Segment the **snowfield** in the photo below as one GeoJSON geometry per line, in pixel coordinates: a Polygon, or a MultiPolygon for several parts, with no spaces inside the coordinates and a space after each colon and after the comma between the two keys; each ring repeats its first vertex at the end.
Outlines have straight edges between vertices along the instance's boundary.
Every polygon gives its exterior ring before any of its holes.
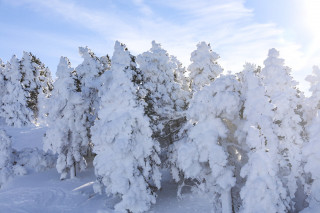
{"type": "MultiPolygon", "coordinates": [[[[96,179],[91,161],[87,169],[79,174],[76,178],[60,181],[60,175],[55,168],[38,172],[31,170],[25,176],[16,176],[6,183],[0,190],[0,212],[15,213],[41,213],[45,212],[49,213],[64,212],[86,212],[115,213],[113,207],[118,202],[118,198],[108,197],[94,193],[92,185],[96,179]]],[[[184,194],[181,200],[176,197],[177,185],[171,178],[169,172],[162,170],[162,190],[158,193],[157,202],[148,212],[157,213],[171,213],[173,212],[178,213],[211,212],[209,200],[202,196],[189,193],[184,194]]],[[[3,127],[11,137],[14,149],[21,150],[25,148],[35,148],[42,149],[42,138],[47,128],[40,127],[22,128],[3,127]]]]}

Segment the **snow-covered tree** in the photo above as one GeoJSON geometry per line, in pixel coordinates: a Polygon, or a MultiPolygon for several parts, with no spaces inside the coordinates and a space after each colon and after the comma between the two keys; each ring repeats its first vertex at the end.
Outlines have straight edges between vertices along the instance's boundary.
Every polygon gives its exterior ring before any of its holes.
{"type": "Polygon", "coordinates": [[[218,78],[208,86],[203,87],[203,89],[196,93],[191,100],[189,108],[187,111],[187,122],[180,133],[186,135],[179,141],[175,142],[170,148],[171,156],[170,160],[172,164],[172,174],[175,180],[180,182],[187,178],[195,180],[197,188],[207,193],[212,200],[215,212],[232,212],[231,195],[231,189],[235,182],[233,168],[229,165],[228,160],[229,156],[227,148],[231,143],[230,135],[232,131],[229,126],[232,120],[237,120],[240,109],[240,101],[239,92],[240,86],[234,75],[226,75],[218,78]]]}
{"type": "Polygon", "coordinates": [[[218,54],[212,51],[211,46],[205,42],[200,42],[197,46],[196,50],[192,52],[191,57],[190,59],[192,63],[189,65],[188,70],[190,71],[190,75],[191,87],[193,93],[202,89],[205,85],[209,85],[217,76],[223,72],[223,71],[222,67],[216,62],[219,58],[218,54]]]}
{"type": "Polygon", "coordinates": [[[33,122],[30,119],[30,115],[33,113],[27,105],[27,98],[28,94],[23,88],[21,82],[22,77],[20,60],[14,55],[11,59],[6,65],[4,71],[5,85],[5,89],[3,92],[1,112],[1,117],[5,118],[7,125],[18,127],[30,125],[33,122]]]}
{"type": "Polygon", "coordinates": [[[88,145],[87,129],[83,124],[85,123],[87,118],[84,113],[85,107],[85,103],[78,89],[78,79],[75,70],[71,66],[69,61],[66,57],[61,57],[56,74],[58,78],[54,83],[54,87],[50,101],[50,114],[48,115],[49,127],[44,138],[44,150],[46,151],[50,150],[54,153],[58,153],[58,158],[56,167],[59,173],[61,173],[61,179],[66,179],[69,173],[71,178],[75,176],[78,169],[83,170],[86,166],[86,161],[83,157],[87,155],[88,145]]]}
{"type": "Polygon", "coordinates": [[[275,49],[270,49],[269,52],[268,57],[264,62],[264,67],[261,71],[261,75],[263,79],[263,82],[266,87],[266,93],[270,98],[275,107],[275,114],[274,119],[276,124],[275,132],[279,140],[279,150],[283,157],[280,163],[280,171],[283,183],[288,191],[287,201],[290,205],[291,211],[295,208],[294,204],[295,194],[298,189],[298,183],[303,182],[302,175],[302,157],[301,152],[304,141],[304,137],[305,133],[304,129],[301,108],[302,100],[300,92],[296,88],[297,84],[290,75],[291,69],[285,66],[284,65],[284,60],[279,57],[279,52],[275,49]]]}
{"type": "Polygon", "coordinates": [[[100,99],[98,95],[99,88],[100,88],[102,83],[100,80],[100,76],[104,74],[104,72],[108,70],[110,61],[108,57],[103,57],[99,58],[87,47],[80,47],[79,52],[82,58],[83,58],[83,62],[75,68],[79,82],[79,89],[81,92],[82,98],[85,99],[83,109],[84,109],[83,114],[86,118],[83,121],[82,125],[86,128],[88,140],[90,144],[88,144],[88,154],[91,154],[91,149],[92,145],[91,140],[91,128],[94,124],[95,119],[96,120],[99,107],[100,103],[100,99]]]}
{"type": "Polygon", "coordinates": [[[21,81],[23,88],[27,93],[27,105],[33,113],[31,114],[29,119],[34,123],[38,123],[38,117],[43,116],[38,113],[46,113],[45,109],[41,109],[44,105],[45,99],[49,97],[52,89],[52,84],[51,73],[49,69],[37,58],[33,54],[29,52],[23,52],[23,56],[20,63],[22,76],[21,81]]]}
{"type": "Polygon", "coordinates": [[[243,71],[238,75],[242,84],[242,88],[241,93],[244,99],[243,112],[243,117],[244,123],[241,130],[245,135],[244,142],[248,148],[247,152],[248,157],[248,161],[241,170],[241,176],[246,179],[245,185],[241,189],[240,195],[242,200],[242,205],[241,212],[249,213],[262,212],[286,212],[286,206],[283,201],[286,197],[286,190],[282,185],[282,183],[279,177],[279,168],[278,143],[278,139],[274,131],[274,125],[273,121],[274,113],[274,107],[270,102],[269,98],[266,96],[265,89],[255,72],[257,68],[254,65],[246,64],[243,71]]]}
{"type": "Polygon", "coordinates": [[[98,113],[99,120],[96,121],[92,129],[92,138],[94,145],[94,153],[97,154],[94,160],[95,173],[97,177],[97,182],[94,187],[95,191],[101,193],[104,187],[106,194],[119,195],[122,200],[115,207],[116,210],[122,212],[140,212],[147,211],[156,200],[156,196],[155,191],[160,188],[160,183],[161,175],[159,171],[160,160],[157,153],[159,152],[159,144],[152,139],[152,133],[149,120],[144,111],[144,100],[139,98],[138,92],[139,86],[135,80],[137,70],[134,57],[127,51],[126,47],[116,41],[111,62],[111,75],[112,81],[108,84],[104,84],[102,89],[101,108],[98,113]]]}
{"type": "Polygon", "coordinates": [[[2,185],[7,182],[8,179],[12,176],[13,172],[13,157],[11,145],[11,140],[4,130],[0,129],[0,189],[2,185]]]}
{"type": "Polygon", "coordinates": [[[309,91],[311,92],[311,96],[306,100],[306,108],[305,113],[307,114],[306,117],[307,122],[309,122],[314,118],[317,113],[318,109],[320,109],[320,70],[318,66],[314,66],[313,69],[312,75],[309,75],[304,79],[310,83],[310,87],[309,91]]]}
{"type": "Polygon", "coordinates": [[[2,98],[5,93],[5,87],[6,81],[4,71],[5,73],[5,65],[1,59],[0,60],[0,106],[2,102],[1,100],[2,98]]]}
{"type": "Polygon", "coordinates": [[[179,84],[182,78],[178,79],[177,73],[180,65],[175,57],[170,56],[167,51],[161,48],[161,45],[153,41],[152,44],[152,48],[148,51],[143,53],[137,57],[137,62],[140,66],[142,77],[142,84],[141,86],[144,90],[147,105],[145,108],[146,113],[151,120],[151,127],[153,131],[153,137],[160,142],[161,147],[165,149],[170,144],[176,140],[176,132],[180,129],[181,125],[185,120],[184,115],[184,111],[187,105],[188,93],[187,91],[182,89],[182,85],[179,84]]]}
{"type": "Polygon", "coordinates": [[[185,67],[183,65],[175,56],[171,56],[171,60],[177,65],[176,69],[174,71],[174,77],[175,82],[179,83],[181,86],[182,91],[180,92],[184,93],[183,97],[187,97],[187,101],[189,101],[190,97],[187,96],[191,96],[190,83],[190,79],[187,75],[187,71],[185,67]]]}
{"type": "Polygon", "coordinates": [[[304,210],[303,213],[307,213],[317,212],[320,208],[320,172],[319,168],[320,160],[320,154],[319,156],[320,150],[320,117],[319,110],[312,123],[308,128],[309,136],[309,142],[305,145],[303,149],[303,153],[304,159],[306,163],[304,167],[304,171],[309,175],[311,175],[311,182],[307,188],[308,196],[307,200],[310,206],[304,210]]]}

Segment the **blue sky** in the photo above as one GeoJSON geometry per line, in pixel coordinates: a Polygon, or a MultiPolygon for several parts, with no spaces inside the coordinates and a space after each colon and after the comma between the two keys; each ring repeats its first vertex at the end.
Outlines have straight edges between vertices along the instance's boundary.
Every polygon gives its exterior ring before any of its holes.
{"type": "Polygon", "coordinates": [[[317,23],[320,17],[317,12],[320,8],[320,4],[315,0],[246,0],[140,0],[95,0],[91,1],[79,0],[0,0],[0,57],[6,62],[14,53],[20,58],[23,50],[32,52],[42,60],[54,74],[60,56],[67,56],[71,61],[74,67],[81,62],[78,52],[78,46],[89,46],[98,56],[112,54],[114,41],[118,40],[126,44],[134,55],[150,49],[152,39],[160,43],[169,53],[177,56],[187,66],[191,52],[199,41],[207,41],[221,57],[220,62],[226,71],[239,72],[245,62],[253,62],[261,66],[266,57],[268,49],[274,47],[280,50],[281,57],[286,58],[286,64],[293,68],[293,76],[302,83],[302,89],[306,90],[308,86],[303,80],[306,75],[311,73],[313,65],[320,65],[320,53],[316,48],[319,43],[320,31],[317,23]]]}

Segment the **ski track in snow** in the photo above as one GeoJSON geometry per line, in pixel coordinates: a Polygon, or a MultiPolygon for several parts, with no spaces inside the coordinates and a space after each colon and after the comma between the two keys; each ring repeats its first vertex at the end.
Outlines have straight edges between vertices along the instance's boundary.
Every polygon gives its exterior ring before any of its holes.
{"type": "MultiPolygon", "coordinates": [[[[95,180],[94,172],[91,165],[86,170],[80,173],[77,178],[60,181],[56,168],[41,172],[32,172],[24,176],[17,176],[10,180],[0,190],[0,213],[59,213],[67,213],[71,212],[84,213],[92,212],[105,213],[117,213],[113,210],[113,206],[120,200],[116,198],[109,197],[104,194],[103,195],[95,194],[93,190],[92,185],[95,180]]],[[[187,213],[202,212],[206,213],[211,212],[210,204],[207,199],[198,195],[189,194],[185,194],[182,199],[178,199],[176,195],[177,190],[177,186],[172,180],[168,172],[164,170],[162,181],[162,190],[158,192],[157,204],[151,206],[150,213],[187,213]]],[[[27,147],[42,149],[42,138],[46,128],[35,127],[31,128],[16,128],[5,127],[5,129],[12,138],[13,142],[13,147],[20,150],[27,147]]]]}

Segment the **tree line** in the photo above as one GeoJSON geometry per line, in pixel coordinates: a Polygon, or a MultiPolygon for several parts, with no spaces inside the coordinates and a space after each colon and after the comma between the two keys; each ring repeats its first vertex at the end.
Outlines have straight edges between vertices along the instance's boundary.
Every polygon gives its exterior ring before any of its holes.
{"type": "MultiPolygon", "coordinates": [[[[61,179],[72,178],[85,169],[88,161],[92,160],[97,178],[93,187],[95,192],[115,195],[122,199],[114,208],[121,212],[145,212],[156,202],[157,191],[161,189],[161,170],[165,168],[170,170],[173,178],[178,184],[178,197],[189,190],[205,194],[210,198],[214,212],[293,212],[297,211],[314,212],[320,208],[320,171],[317,167],[320,162],[320,141],[319,136],[320,120],[318,114],[320,95],[320,69],[316,66],[306,80],[310,82],[312,95],[307,98],[298,88],[298,83],[291,77],[291,69],[287,67],[276,49],[270,49],[263,66],[246,63],[241,72],[234,74],[223,74],[223,68],[218,64],[219,55],[212,50],[211,45],[201,41],[191,55],[191,63],[187,68],[175,57],[171,55],[153,40],[151,49],[137,56],[132,55],[124,44],[116,41],[111,59],[108,55],[99,58],[87,47],[79,48],[79,52],[84,61],[74,69],[67,57],[61,57],[56,73],[57,79],[53,81],[49,69],[33,54],[25,52],[20,60],[15,55],[5,64],[0,60],[1,116],[8,125],[16,127],[35,125],[44,125],[49,126],[43,140],[43,151],[57,155],[56,167],[61,179]]],[[[0,164],[0,173],[13,166],[10,162],[10,141],[5,132],[1,132],[0,154],[6,163],[0,164]]]]}

